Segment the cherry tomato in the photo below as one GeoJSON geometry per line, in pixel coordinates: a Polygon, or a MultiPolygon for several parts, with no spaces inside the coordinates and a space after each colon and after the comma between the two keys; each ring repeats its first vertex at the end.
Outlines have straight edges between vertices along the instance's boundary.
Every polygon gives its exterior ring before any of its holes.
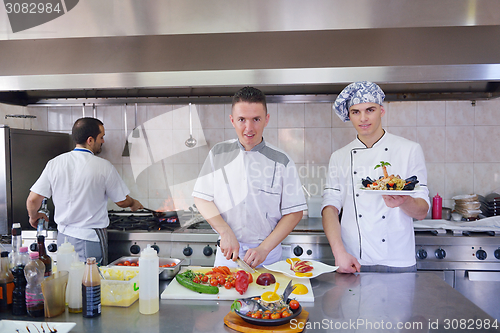
{"type": "Polygon", "coordinates": [[[197,277],[196,276],[193,280],[194,283],[200,283],[200,279],[197,277]]]}
{"type": "Polygon", "coordinates": [[[300,306],[299,302],[295,300],[291,300],[289,304],[290,308],[294,310],[299,308],[299,304],[300,306]]]}
{"type": "Polygon", "coordinates": [[[231,289],[232,287],[231,283],[228,281],[226,281],[224,285],[225,289],[231,289]]]}
{"type": "Polygon", "coordinates": [[[288,311],[286,310],[281,313],[281,317],[283,318],[291,316],[291,313],[288,311]]]}
{"type": "Polygon", "coordinates": [[[130,266],[131,262],[130,264],[130,261],[127,260],[123,262],[123,265],[126,266],[130,266]]]}
{"type": "Polygon", "coordinates": [[[176,263],[174,262],[170,264],[170,267],[172,267],[176,266],[176,263]]]}
{"type": "Polygon", "coordinates": [[[124,266],[124,264],[122,263],[117,263],[117,266],[124,266]]]}
{"type": "Polygon", "coordinates": [[[213,286],[218,286],[218,280],[216,279],[211,279],[210,281],[210,285],[213,286]]]}
{"type": "Polygon", "coordinates": [[[207,275],[203,275],[203,277],[201,279],[202,282],[207,283],[209,278],[208,277],[207,275]]]}
{"type": "Polygon", "coordinates": [[[252,318],[261,319],[262,317],[262,313],[261,311],[258,311],[254,312],[251,316],[252,318]]]}
{"type": "Polygon", "coordinates": [[[270,315],[272,314],[269,313],[265,313],[262,315],[262,319],[270,319],[270,315]]]}
{"type": "Polygon", "coordinates": [[[225,285],[226,281],[224,277],[222,276],[221,275],[218,279],[218,283],[221,285],[225,285]]]}
{"type": "Polygon", "coordinates": [[[133,262],[129,264],[131,265],[129,266],[138,266],[138,263],[133,262]]]}
{"type": "Polygon", "coordinates": [[[274,312],[276,313],[272,313],[270,316],[271,319],[279,319],[281,318],[281,314],[278,312],[274,312]]]}

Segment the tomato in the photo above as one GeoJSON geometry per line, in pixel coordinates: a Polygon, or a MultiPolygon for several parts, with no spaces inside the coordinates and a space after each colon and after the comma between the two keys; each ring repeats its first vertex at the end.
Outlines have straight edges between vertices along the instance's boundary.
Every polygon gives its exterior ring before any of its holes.
{"type": "Polygon", "coordinates": [[[292,310],[298,309],[300,304],[299,303],[299,302],[295,300],[291,300],[289,304],[289,305],[292,310]]]}
{"type": "Polygon", "coordinates": [[[216,279],[211,279],[210,281],[210,285],[213,286],[218,286],[218,280],[216,279]]]}
{"type": "Polygon", "coordinates": [[[258,311],[254,312],[251,316],[252,318],[261,319],[262,317],[262,313],[261,311],[258,311]]]}
{"type": "Polygon", "coordinates": [[[283,318],[291,316],[291,313],[288,311],[286,310],[281,313],[281,317],[283,318]]]}
{"type": "Polygon", "coordinates": [[[248,274],[249,278],[249,283],[252,283],[253,282],[253,278],[252,274],[251,274],[247,272],[246,273],[248,274]]]}
{"type": "Polygon", "coordinates": [[[279,319],[281,318],[281,314],[278,312],[276,313],[272,313],[270,316],[271,319],[279,319]]]}
{"type": "Polygon", "coordinates": [[[129,264],[131,265],[129,266],[138,266],[138,263],[133,262],[129,264]]]}
{"type": "Polygon", "coordinates": [[[201,279],[202,282],[207,283],[209,278],[208,277],[207,275],[203,275],[201,279]]]}
{"type": "Polygon", "coordinates": [[[247,291],[249,283],[249,275],[246,271],[241,270],[237,272],[236,278],[235,289],[242,295],[247,291]]]}
{"type": "Polygon", "coordinates": [[[226,281],[224,285],[225,289],[231,289],[232,287],[231,283],[228,281],[226,281]]]}
{"type": "Polygon", "coordinates": [[[130,261],[127,260],[123,262],[123,265],[126,266],[130,266],[131,262],[130,264],[130,261]]]}
{"type": "Polygon", "coordinates": [[[218,279],[218,283],[221,285],[225,285],[226,281],[226,280],[223,276],[219,276],[218,279]]]}
{"type": "Polygon", "coordinates": [[[200,279],[197,277],[196,276],[193,280],[194,283],[200,283],[200,279]]]}
{"type": "Polygon", "coordinates": [[[124,264],[122,263],[118,263],[117,266],[124,266],[124,264]]]}
{"type": "Polygon", "coordinates": [[[270,319],[270,315],[272,314],[269,313],[265,313],[262,315],[262,319],[270,319]]]}
{"type": "Polygon", "coordinates": [[[172,267],[176,266],[176,265],[175,261],[174,263],[172,263],[168,266],[172,267]]]}

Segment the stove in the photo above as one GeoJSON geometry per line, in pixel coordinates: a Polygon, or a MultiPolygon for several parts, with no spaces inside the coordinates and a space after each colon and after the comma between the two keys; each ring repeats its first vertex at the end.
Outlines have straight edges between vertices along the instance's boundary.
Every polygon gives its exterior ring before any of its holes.
{"type": "Polygon", "coordinates": [[[173,231],[181,227],[177,213],[171,216],[156,216],[151,212],[146,212],[140,211],[136,212],[122,211],[109,211],[108,214],[110,221],[108,228],[108,230],[114,230],[129,231],[134,230],[157,231],[173,231]]]}

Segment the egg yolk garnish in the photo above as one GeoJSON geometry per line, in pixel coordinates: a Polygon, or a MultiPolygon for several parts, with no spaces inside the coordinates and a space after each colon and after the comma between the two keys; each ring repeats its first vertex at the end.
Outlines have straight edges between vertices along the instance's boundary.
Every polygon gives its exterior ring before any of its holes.
{"type": "Polygon", "coordinates": [[[295,284],[294,286],[295,288],[292,293],[292,294],[296,294],[301,295],[306,294],[308,293],[308,289],[305,285],[301,284],[295,284]]]}

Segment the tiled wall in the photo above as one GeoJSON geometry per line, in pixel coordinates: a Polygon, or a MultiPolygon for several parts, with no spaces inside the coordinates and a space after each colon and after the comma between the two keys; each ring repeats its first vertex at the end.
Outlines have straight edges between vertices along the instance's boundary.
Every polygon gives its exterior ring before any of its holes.
{"type": "MultiPolygon", "coordinates": [[[[494,191],[500,191],[500,100],[474,102],[466,101],[394,102],[385,103],[386,113],[382,124],[387,131],[420,143],[424,151],[428,172],[428,183],[431,197],[438,193],[444,198],[444,206],[453,207],[452,197],[459,194],[476,193],[484,195],[494,191]]],[[[135,180],[130,167],[130,158],[122,156],[125,140],[125,111],[127,120],[127,135],[135,126],[135,112],[133,106],[97,106],[95,115],[105,123],[106,133],[102,156],[114,164],[131,190],[131,195],[141,201],[146,207],[157,209],[163,206],[168,194],[165,176],[186,179],[195,179],[209,149],[216,143],[236,136],[229,119],[230,105],[197,105],[197,109],[207,144],[191,154],[165,164],[157,163],[150,166],[135,180]]],[[[269,104],[270,122],[264,133],[265,140],[288,152],[297,165],[303,184],[313,194],[320,194],[331,152],[351,142],[356,134],[350,123],[344,123],[332,112],[331,103],[303,104],[269,104]]],[[[0,116],[4,123],[12,127],[42,130],[70,132],[73,122],[82,115],[93,116],[94,110],[90,107],[31,107],[26,108],[0,105],[0,116]],[[37,119],[4,119],[3,115],[16,113],[37,115],[37,119]]],[[[172,142],[165,142],[165,149],[172,144],[182,144],[188,136],[189,123],[187,117],[157,124],[158,133],[172,130],[172,142]]],[[[138,105],[137,126],[164,113],[182,107],[178,105],[138,105]]],[[[185,208],[193,202],[187,195],[185,208]]],[[[116,209],[115,204],[110,204],[109,209],[116,209]]]]}

